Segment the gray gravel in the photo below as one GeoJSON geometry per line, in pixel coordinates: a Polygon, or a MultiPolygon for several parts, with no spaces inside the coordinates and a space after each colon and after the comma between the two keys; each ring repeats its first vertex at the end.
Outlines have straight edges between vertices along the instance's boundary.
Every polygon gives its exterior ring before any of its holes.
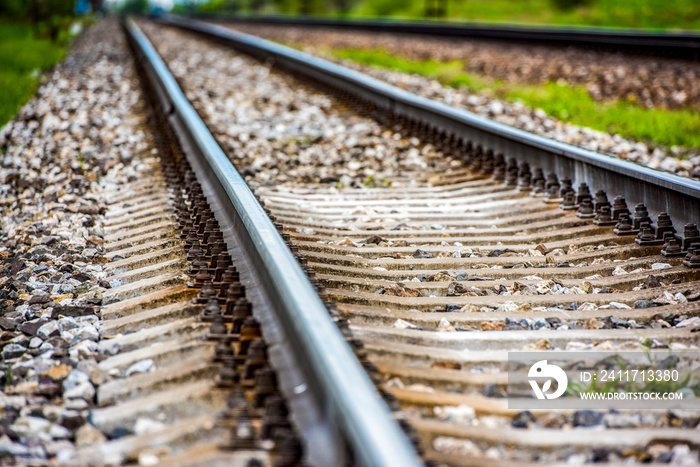
{"type": "Polygon", "coordinates": [[[153,151],[146,138],[144,109],[141,105],[139,87],[128,50],[116,19],[105,20],[86,32],[62,64],[44,78],[39,92],[0,133],[0,210],[2,217],[0,244],[0,340],[4,389],[0,396],[2,423],[0,427],[0,464],[51,464],[67,462],[75,448],[105,437],[87,422],[89,410],[95,404],[95,387],[107,378],[98,367],[101,294],[109,287],[103,265],[108,261],[103,255],[104,234],[102,229],[106,195],[114,185],[135,179],[144,167],[139,158],[153,151]]]}
{"type": "Polygon", "coordinates": [[[405,183],[417,183],[413,174],[420,170],[456,167],[461,163],[448,160],[430,145],[424,145],[416,138],[407,138],[384,128],[371,119],[356,114],[327,96],[285,75],[271,72],[269,64],[263,64],[222,47],[213,47],[210,42],[169,29],[145,23],[141,25],[155,43],[176,78],[183,83],[186,95],[202,115],[214,135],[239,171],[253,187],[263,185],[288,186],[321,184],[325,187],[380,187],[405,183]]]}

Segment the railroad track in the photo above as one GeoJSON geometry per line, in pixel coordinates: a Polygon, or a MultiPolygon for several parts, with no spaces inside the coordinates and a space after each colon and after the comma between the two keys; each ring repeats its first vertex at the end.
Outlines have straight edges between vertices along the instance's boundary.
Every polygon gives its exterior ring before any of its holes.
{"type": "Polygon", "coordinates": [[[191,17],[212,22],[238,22],[242,23],[281,26],[299,26],[307,28],[330,28],[348,30],[441,37],[466,38],[476,38],[500,41],[513,41],[563,46],[591,47],[601,49],[649,55],[669,56],[693,60],[697,60],[700,49],[700,35],[690,31],[673,32],[661,31],[642,31],[633,29],[563,26],[552,26],[546,27],[510,25],[489,25],[474,23],[427,21],[358,20],[317,18],[286,16],[238,16],[198,14],[191,17]]]}
{"type": "MultiPolygon", "coordinates": [[[[377,187],[341,188],[315,181],[254,184],[254,195],[232,165],[240,155],[224,152],[185,97],[194,92],[165,35],[176,32],[142,22],[156,49],[133,21],[124,26],[153,102],[152,120],[163,165],[114,196],[108,215],[111,286],[103,312],[102,346],[109,357],[100,362],[104,371],[125,376],[100,385],[90,421],[105,433],[134,426],[142,416],[161,418],[159,426],[78,451],[74,464],[159,460],[174,465],[259,462],[265,465],[297,465],[302,459],[314,465],[417,465],[420,460],[449,465],[514,464],[599,461],[697,462],[699,411],[613,412],[512,410],[506,404],[508,351],[595,350],[696,349],[700,288],[696,253],[663,256],[699,240],[694,226],[700,191],[697,183],[533,136],[413,96],[363,76],[289,49],[221,28],[173,19],[164,23],[189,29],[231,47],[272,62],[287,76],[280,81],[302,95],[317,85],[338,97],[328,115],[347,115],[379,130],[372,134],[439,149],[427,167],[400,170],[377,187]],[[157,370],[126,375],[131,365],[150,360],[157,370]],[[670,222],[679,231],[677,241],[664,236],[670,222]],[[167,67],[177,68],[184,95],[167,67]],[[637,228],[639,235],[615,235],[637,228]]],[[[198,97],[193,103],[210,128],[227,127],[214,119],[218,109],[198,97]]],[[[236,64],[228,72],[235,75],[256,62],[227,51],[236,64]]],[[[196,39],[178,31],[183,42],[196,39]]]]}
{"type": "Polygon", "coordinates": [[[417,457],[329,316],[328,311],[256,200],[213,140],[138,27],[128,22],[125,27],[151,108],[150,124],[160,158],[145,158],[138,178],[111,191],[105,221],[105,268],[110,288],[102,297],[99,371],[106,376],[96,384],[95,405],[87,417],[95,440],[60,460],[75,466],[129,463],[176,465],[301,465],[303,459],[316,465],[371,464],[413,465],[417,457]],[[336,386],[341,371],[344,387],[336,386]]]}

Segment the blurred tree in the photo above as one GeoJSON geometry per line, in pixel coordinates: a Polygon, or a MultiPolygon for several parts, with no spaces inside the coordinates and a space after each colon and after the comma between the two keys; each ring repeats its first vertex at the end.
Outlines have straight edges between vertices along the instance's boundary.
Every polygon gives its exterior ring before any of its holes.
{"type": "Polygon", "coordinates": [[[0,0],[0,17],[11,19],[26,19],[29,11],[29,3],[25,0],[0,0]]]}
{"type": "MultiPolygon", "coordinates": [[[[196,12],[207,13],[268,12],[272,11],[276,13],[283,14],[318,15],[347,14],[358,0],[211,0],[197,5],[196,12]]],[[[191,12],[184,3],[179,3],[174,6],[173,13],[187,13],[191,12]]],[[[387,0],[392,2],[395,0],[387,0]]]]}
{"type": "Polygon", "coordinates": [[[425,0],[425,7],[424,16],[427,18],[445,18],[447,15],[447,0],[425,0]]]}
{"type": "Polygon", "coordinates": [[[139,14],[148,12],[148,0],[125,0],[122,4],[119,9],[120,12],[124,14],[139,14]]]}
{"type": "Polygon", "coordinates": [[[296,0],[272,0],[275,10],[280,13],[286,14],[290,14],[295,13],[296,4],[296,0]]]}
{"type": "Polygon", "coordinates": [[[249,5],[250,10],[256,13],[258,13],[264,10],[266,2],[265,0],[250,0],[249,5]]]}
{"type": "Polygon", "coordinates": [[[196,7],[196,12],[203,13],[235,13],[239,11],[244,8],[243,0],[213,0],[208,2],[201,4],[196,7]]]}
{"type": "MultiPolygon", "coordinates": [[[[318,15],[331,14],[334,3],[326,0],[298,0],[298,9],[296,13],[302,15],[306,15],[313,16],[318,15]]],[[[290,13],[295,13],[294,10],[290,13]]]]}
{"type": "Polygon", "coordinates": [[[104,0],[89,0],[91,5],[92,12],[95,13],[102,12],[103,8],[104,0]]]}
{"type": "Polygon", "coordinates": [[[335,0],[335,8],[339,14],[343,15],[347,14],[350,10],[351,6],[351,1],[349,0],[335,0]]]}
{"type": "Polygon", "coordinates": [[[551,0],[554,7],[559,10],[566,11],[571,10],[577,8],[581,6],[587,5],[592,3],[592,0],[551,0]]]}
{"type": "Polygon", "coordinates": [[[28,3],[28,15],[34,25],[37,37],[45,33],[54,42],[58,40],[60,31],[71,21],[74,14],[75,0],[30,0],[28,3]]]}

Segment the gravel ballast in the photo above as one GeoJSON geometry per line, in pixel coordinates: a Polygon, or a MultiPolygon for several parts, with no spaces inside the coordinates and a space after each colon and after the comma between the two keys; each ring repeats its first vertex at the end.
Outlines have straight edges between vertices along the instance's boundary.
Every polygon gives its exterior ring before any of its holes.
{"type": "Polygon", "coordinates": [[[104,265],[109,260],[103,256],[103,224],[107,195],[115,185],[136,179],[144,168],[143,157],[152,157],[155,150],[148,141],[145,110],[130,54],[116,19],[108,19],[86,31],[64,61],[50,74],[45,76],[39,92],[0,133],[2,236],[0,240],[0,316],[3,390],[0,394],[2,417],[0,440],[0,463],[40,464],[67,462],[76,448],[104,440],[105,436],[88,423],[89,409],[95,405],[95,387],[110,378],[98,368],[102,293],[110,287],[104,265]]]}
{"type": "Polygon", "coordinates": [[[176,30],[144,23],[143,27],[182,86],[188,99],[192,102],[238,170],[253,187],[261,185],[289,186],[321,184],[335,186],[383,186],[417,182],[413,178],[416,171],[460,165],[459,161],[449,161],[431,145],[424,145],[416,138],[408,138],[388,130],[369,118],[357,114],[326,95],[308,87],[288,76],[271,71],[270,66],[222,47],[216,47],[210,42],[176,30]]]}

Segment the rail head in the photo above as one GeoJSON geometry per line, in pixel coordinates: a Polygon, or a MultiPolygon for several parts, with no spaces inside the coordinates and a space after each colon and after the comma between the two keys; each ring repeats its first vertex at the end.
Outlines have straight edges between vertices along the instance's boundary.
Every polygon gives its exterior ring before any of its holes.
{"type": "Polygon", "coordinates": [[[271,58],[288,69],[310,77],[325,84],[358,96],[390,114],[420,121],[440,131],[488,148],[545,170],[568,174],[575,184],[586,182],[592,187],[604,187],[634,203],[645,202],[651,214],[667,212],[678,225],[697,221],[700,210],[700,182],[673,174],[547,138],[487,119],[465,110],[418,96],[361,73],[294,49],[264,39],[239,32],[223,26],[168,15],[158,18],[161,22],[213,37],[251,55],[266,59],[271,58]]]}
{"type": "Polygon", "coordinates": [[[281,389],[289,401],[293,419],[301,428],[309,462],[314,465],[345,465],[352,462],[358,465],[395,466],[418,466],[420,462],[408,438],[392,418],[389,410],[338,329],[308,279],[250,189],[232,165],[185,96],[154,47],[132,19],[127,19],[124,24],[130,40],[155,88],[162,107],[169,115],[169,119],[214,211],[232,256],[240,260],[240,273],[270,349],[270,359],[277,372],[281,389]]]}

